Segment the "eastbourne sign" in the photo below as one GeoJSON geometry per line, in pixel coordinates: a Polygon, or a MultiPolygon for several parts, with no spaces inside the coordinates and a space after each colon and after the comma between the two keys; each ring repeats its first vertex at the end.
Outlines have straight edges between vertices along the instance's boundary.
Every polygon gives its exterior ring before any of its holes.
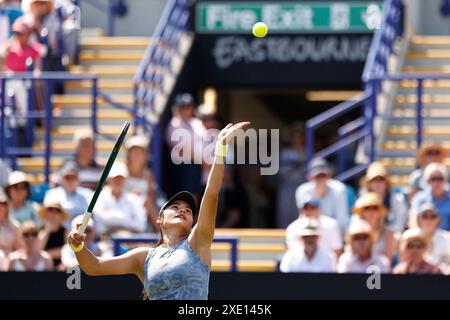
{"type": "Polygon", "coordinates": [[[268,25],[270,34],[277,33],[369,33],[380,26],[381,20],[381,1],[368,2],[336,1],[292,2],[218,2],[199,2],[196,7],[196,32],[201,33],[249,33],[254,23],[262,21],[268,25]]]}

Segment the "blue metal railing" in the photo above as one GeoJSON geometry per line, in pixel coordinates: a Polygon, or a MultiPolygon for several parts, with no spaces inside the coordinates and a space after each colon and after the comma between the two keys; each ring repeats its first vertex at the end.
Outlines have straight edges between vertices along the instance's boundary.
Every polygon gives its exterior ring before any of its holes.
{"type": "Polygon", "coordinates": [[[363,171],[367,165],[360,165],[345,171],[345,151],[348,146],[364,139],[365,139],[365,153],[372,162],[376,156],[376,144],[374,130],[374,120],[377,115],[376,97],[380,89],[380,81],[375,81],[372,79],[380,79],[386,75],[389,56],[393,51],[395,41],[403,34],[402,18],[403,20],[403,6],[401,0],[385,0],[383,4],[381,22],[381,26],[374,33],[366,62],[363,70],[362,79],[364,86],[364,91],[361,96],[342,103],[309,120],[306,124],[307,142],[307,159],[308,163],[313,157],[325,157],[337,152],[338,160],[338,173],[337,178],[344,181],[363,171]],[[362,113],[361,117],[343,126],[338,129],[338,142],[315,154],[314,135],[315,130],[324,124],[336,119],[359,107],[362,113]]]}
{"type": "MultiPolygon", "coordinates": [[[[135,234],[137,235],[125,236],[112,236],[113,246],[113,251],[115,256],[121,255],[121,245],[125,243],[156,243],[159,239],[159,235],[153,234],[135,234]]],[[[230,254],[230,258],[231,262],[230,271],[234,272],[238,271],[237,263],[238,259],[238,244],[239,238],[231,236],[215,236],[212,242],[226,243],[230,243],[231,247],[230,254]]]]}
{"type": "MultiPolygon", "coordinates": [[[[17,144],[6,147],[6,139],[0,139],[0,157],[4,158],[7,156],[11,157],[13,167],[17,167],[16,160],[16,155],[30,154],[44,157],[45,165],[45,182],[49,184],[50,168],[50,161],[52,154],[52,138],[51,134],[53,115],[53,108],[51,99],[52,93],[52,81],[77,81],[88,80],[92,81],[93,90],[92,91],[92,116],[88,117],[78,117],[81,118],[92,118],[92,124],[98,134],[96,126],[97,120],[97,79],[95,75],[78,75],[65,72],[44,72],[40,73],[24,72],[25,73],[3,74],[0,75],[0,86],[1,90],[0,101],[0,132],[5,134],[7,120],[11,120],[15,123],[18,123],[18,118],[23,117],[26,119],[35,119],[39,118],[44,119],[44,135],[45,147],[43,152],[34,150],[30,147],[18,147],[17,144]],[[27,109],[26,114],[22,116],[12,113],[7,115],[5,112],[7,106],[6,93],[6,83],[11,80],[28,80],[33,83],[36,81],[42,81],[45,83],[46,91],[43,111],[39,111],[31,109],[27,109]]],[[[58,116],[58,118],[73,118],[73,116],[58,116]]],[[[13,143],[17,143],[17,139],[13,139],[13,143]]],[[[30,128],[31,133],[33,128],[30,128]]]]}

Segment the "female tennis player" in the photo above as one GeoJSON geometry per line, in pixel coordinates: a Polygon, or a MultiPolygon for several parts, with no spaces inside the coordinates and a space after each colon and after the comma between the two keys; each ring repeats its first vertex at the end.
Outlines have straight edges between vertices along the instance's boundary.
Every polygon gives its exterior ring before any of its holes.
{"type": "Polygon", "coordinates": [[[75,253],[80,266],[87,275],[108,275],[135,274],[141,281],[149,299],[190,300],[206,300],[208,296],[209,277],[211,265],[211,245],[213,240],[217,208],[218,196],[222,183],[224,168],[224,159],[226,155],[228,142],[236,135],[239,129],[243,129],[250,125],[249,121],[235,124],[229,124],[220,131],[216,145],[214,161],[200,207],[196,224],[194,226],[194,216],[197,210],[194,197],[188,192],[183,191],[172,197],[161,209],[157,221],[161,231],[161,238],[156,248],[136,248],[120,256],[111,258],[99,258],[82,245],[86,235],[79,235],[74,229],[68,236],[68,241],[72,248],[83,248],[75,253]]]}

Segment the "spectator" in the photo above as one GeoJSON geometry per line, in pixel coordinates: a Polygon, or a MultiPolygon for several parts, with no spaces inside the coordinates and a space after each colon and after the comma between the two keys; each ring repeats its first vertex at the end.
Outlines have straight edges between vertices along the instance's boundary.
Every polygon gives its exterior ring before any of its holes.
{"type": "MultiPolygon", "coordinates": [[[[98,244],[95,240],[96,239],[96,235],[94,221],[93,219],[90,219],[86,228],[85,233],[86,237],[84,241],[84,246],[90,250],[93,254],[99,257],[103,255],[103,253],[98,244]]],[[[65,268],[77,266],[78,264],[75,254],[67,243],[63,247],[61,253],[61,261],[65,268]]],[[[81,223],[83,219],[83,214],[75,217],[72,221],[71,226],[71,230],[75,230],[81,223]]]]}
{"type": "Polygon", "coordinates": [[[8,198],[0,187],[0,250],[6,255],[15,250],[21,249],[24,245],[18,227],[11,222],[8,216],[9,215],[8,198]]]}
{"type": "Polygon", "coordinates": [[[134,136],[129,138],[125,144],[127,152],[126,158],[129,175],[126,181],[126,190],[139,196],[144,203],[144,206],[146,210],[148,226],[148,231],[156,233],[160,233],[156,221],[159,211],[166,201],[166,197],[156,182],[152,171],[148,166],[149,151],[148,150],[149,142],[147,138],[143,136],[134,136]]]}
{"type": "Polygon", "coordinates": [[[413,197],[418,191],[423,191],[426,187],[426,182],[423,178],[424,171],[425,167],[431,163],[443,163],[447,156],[448,152],[447,150],[443,148],[440,144],[436,143],[422,144],[417,155],[417,161],[420,167],[412,172],[409,178],[409,200],[411,201],[413,197]]]}
{"type": "Polygon", "coordinates": [[[374,252],[373,248],[375,239],[376,239],[372,228],[368,222],[358,217],[356,217],[351,221],[347,235],[347,241],[350,247],[350,250],[346,250],[339,258],[337,266],[337,271],[340,273],[369,273],[374,272],[367,269],[371,266],[375,266],[378,267],[381,273],[389,273],[390,269],[390,263],[388,258],[381,254],[374,252]]]}
{"type": "Polygon", "coordinates": [[[146,214],[144,209],[143,202],[138,196],[125,190],[125,182],[128,176],[128,171],[126,165],[120,162],[116,162],[111,169],[106,186],[103,190],[98,199],[95,210],[96,223],[98,233],[102,235],[104,234],[109,235],[117,231],[140,232],[144,232],[147,224],[146,214]]]}
{"type": "Polygon", "coordinates": [[[373,192],[367,192],[358,198],[353,209],[354,213],[364,220],[366,220],[372,228],[374,235],[374,253],[383,254],[392,260],[394,252],[394,236],[393,232],[385,227],[385,222],[387,214],[387,210],[378,194],[373,192]]]}
{"type": "Polygon", "coordinates": [[[80,128],[74,133],[73,140],[73,145],[75,150],[75,154],[72,160],[66,162],[73,161],[75,164],[77,169],[81,187],[89,188],[94,190],[102,174],[102,168],[95,160],[95,154],[94,135],[91,129],[85,128],[80,128]]]}
{"type": "Polygon", "coordinates": [[[70,217],[66,223],[66,228],[69,228],[70,220],[76,216],[84,213],[87,208],[93,192],[89,189],[78,186],[80,183],[76,164],[73,162],[67,162],[61,169],[59,173],[61,186],[47,191],[44,200],[45,204],[53,201],[51,200],[58,200],[65,211],[69,213],[70,217]]]}
{"type": "Polygon", "coordinates": [[[426,260],[440,267],[443,272],[446,273],[450,260],[450,245],[448,237],[448,232],[438,228],[440,221],[439,214],[436,207],[431,203],[424,203],[420,208],[417,218],[417,224],[427,241],[430,245],[425,254],[426,260]]]}
{"type": "Polygon", "coordinates": [[[202,138],[205,130],[202,123],[198,118],[194,117],[194,101],[192,96],[186,93],[176,95],[172,110],[173,116],[167,128],[166,135],[166,140],[170,148],[170,155],[173,166],[171,169],[172,177],[172,188],[174,193],[184,190],[193,193],[198,201],[201,190],[201,167],[198,163],[202,163],[203,147],[202,138]]]}
{"type": "Polygon", "coordinates": [[[388,209],[388,214],[386,218],[386,227],[394,232],[403,232],[407,226],[408,214],[408,204],[406,198],[401,192],[397,192],[392,189],[388,174],[381,162],[376,161],[370,164],[364,178],[364,186],[366,191],[377,193],[383,201],[384,206],[388,209]]]}
{"type": "Polygon", "coordinates": [[[304,130],[303,124],[294,124],[290,130],[290,146],[281,150],[280,162],[279,181],[277,199],[277,206],[276,223],[278,228],[286,228],[288,224],[295,220],[298,214],[295,199],[292,195],[295,194],[297,187],[305,181],[305,172],[304,167],[305,161],[304,138],[303,140],[304,130]]]}
{"type": "Polygon", "coordinates": [[[248,227],[248,199],[246,191],[237,178],[233,166],[225,166],[222,188],[219,194],[219,200],[217,218],[217,227],[232,228],[243,228],[248,227]]]}
{"type": "Polygon", "coordinates": [[[10,169],[6,162],[2,159],[0,159],[0,188],[5,188],[8,182],[8,178],[11,170],[10,169]]]}
{"type": "Polygon", "coordinates": [[[447,169],[443,164],[437,163],[431,163],[424,169],[423,178],[427,185],[425,189],[416,193],[412,200],[410,214],[410,226],[412,227],[416,226],[417,218],[417,214],[419,211],[421,205],[426,202],[432,202],[437,208],[440,215],[440,228],[446,230],[450,230],[450,194],[447,187],[448,175],[447,169]]]}
{"type": "Polygon", "coordinates": [[[402,235],[400,246],[400,253],[402,260],[393,270],[393,274],[442,274],[441,270],[437,266],[426,261],[424,257],[428,248],[429,244],[421,230],[417,228],[413,228],[405,231],[402,235]]]}
{"type": "Polygon", "coordinates": [[[320,232],[319,221],[314,218],[303,217],[300,222],[298,235],[302,245],[298,245],[294,246],[287,251],[282,258],[280,265],[280,272],[335,272],[336,264],[336,256],[330,251],[320,246],[319,243],[320,232]]]}
{"type": "Polygon", "coordinates": [[[61,204],[54,199],[50,199],[49,202],[44,202],[44,204],[39,211],[38,214],[44,222],[44,226],[39,234],[39,238],[41,245],[41,249],[42,249],[48,252],[53,260],[54,267],[58,270],[63,270],[63,266],[61,264],[61,248],[65,243],[68,232],[63,223],[71,216],[63,208],[61,204]]]}
{"type": "Polygon", "coordinates": [[[349,222],[349,211],[347,189],[345,185],[339,181],[331,179],[331,169],[326,161],[321,158],[316,158],[309,163],[307,173],[310,181],[299,186],[296,191],[295,196],[298,208],[301,201],[301,199],[307,195],[313,195],[320,200],[320,205],[321,213],[327,216],[334,218],[338,223],[342,234],[344,234],[349,222]]]}
{"type": "Polygon", "coordinates": [[[10,175],[8,179],[8,184],[5,189],[6,192],[10,200],[10,218],[14,223],[20,224],[25,221],[30,220],[40,225],[41,223],[36,214],[40,206],[35,202],[30,200],[31,190],[31,186],[26,174],[20,171],[13,171],[10,175]]]}
{"type": "Polygon", "coordinates": [[[39,228],[33,221],[25,221],[20,228],[25,245],[25,247],[9,254],[7,268],[8,271],[48,271],[53,270],[53,262],[49,254],[42,250],[38,240],[39,228]]]}
{"type": "Polygon", "coordinates": [[[337,257],[341,253],[342,247],[342,237],[336,220],[328,216],[321,214],[320,201],[313,195],[307,194],[298,200],[297,204],[300,206],[298,207],[299,214],[298,218],[289,225],[286,230],[286,242],[288,249],[290,249],[298,245],[299,232],[300,232],[302,224],[302,218],[307,217],[317,219],[319,223],[320,241],[320,245],[330,251],[335,252],[337,257]]]}

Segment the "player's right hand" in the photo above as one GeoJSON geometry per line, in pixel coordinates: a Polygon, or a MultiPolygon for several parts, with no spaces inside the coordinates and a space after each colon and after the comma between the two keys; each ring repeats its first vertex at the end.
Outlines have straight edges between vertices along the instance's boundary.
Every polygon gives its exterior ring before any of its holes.
{"type": "MultiPolygon", "coordinates": [[[[82,235],[78,234],[76,229],[72,229],[67,238],[68,243],[76,247],[80,247],[85,240],[86,236],[85,234],[82,235]]],[[[80,225],[81,224],[77,224],[77,229],[80,225]]]]}

